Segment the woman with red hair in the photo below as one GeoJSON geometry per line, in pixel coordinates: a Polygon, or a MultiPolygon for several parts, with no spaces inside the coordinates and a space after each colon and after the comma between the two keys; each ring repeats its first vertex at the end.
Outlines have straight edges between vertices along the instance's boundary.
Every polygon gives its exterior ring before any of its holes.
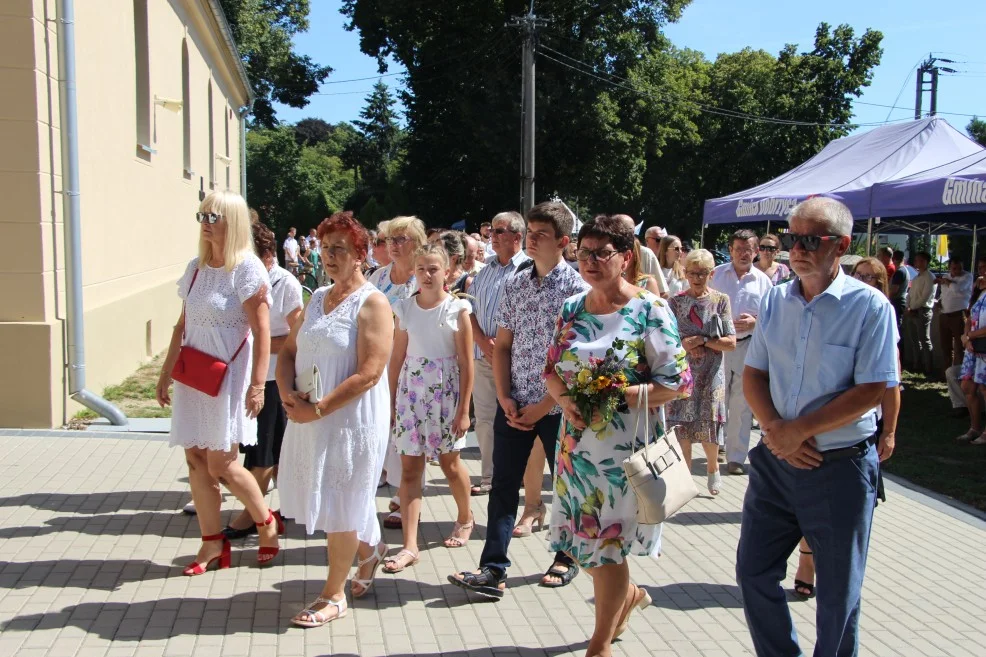
{"type": "Polygon", "coordinates": [[[317,231],[325,274],[334,284],[314,291],[301,321],[296,323],[280,352],[276,375],[277,385],[289,419],[281,454],[278,483],[283,513],[304,525],[310,534],[320,529],[328,535],[329,574],[320,596],[291,620],[301,627],[316,627],[345,616],[348,610],[344,588],[355,555],[360,557],[350,591],[355,599],[369,592],[378,566],[386,554],[376,513],[375,493],[388,442],[390,423],[390,391],[385,372],[393,344],[394,324],[388,299],[363,277],[363,266],[367,258],[369,234],[348,212],[339,212],[322,222],[317,231]]]}

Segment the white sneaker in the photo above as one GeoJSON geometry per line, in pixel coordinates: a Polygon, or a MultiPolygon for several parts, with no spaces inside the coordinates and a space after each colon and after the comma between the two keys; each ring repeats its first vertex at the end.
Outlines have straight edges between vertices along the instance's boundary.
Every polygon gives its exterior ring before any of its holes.
{"type": "Polygon", "coordinates": [[[183,513],[190,515],[195,515],[197,514],[194,502],[188,502],[183,508],[183,513]]]}

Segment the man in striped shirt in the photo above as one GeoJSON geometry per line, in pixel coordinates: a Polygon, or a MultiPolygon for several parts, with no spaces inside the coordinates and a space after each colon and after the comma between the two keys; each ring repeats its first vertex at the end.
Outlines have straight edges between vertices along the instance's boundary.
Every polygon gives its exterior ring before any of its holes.
{"type": "Polygon", "coordinates": [[[496,317],[506,281],[517,273],[518,269],[530,262],[530,258],[522,251],[525,225],[523,217],[518,212],[501,212],[493,218],[490,239],[496,257],[488,259],[485,266],[476,276],[467,293],[472,296],[474,312],[470,315],[475,343],[475,378],[473,394],[476,421],[475,430],[481,454],[482,474],[480,484],[471,488],[472,495],[487,495],[491,489],[493,470],[493,423],[497,408],[497,394],[493,376],[492,364],[494,340],[497,330],[496,317]]]}

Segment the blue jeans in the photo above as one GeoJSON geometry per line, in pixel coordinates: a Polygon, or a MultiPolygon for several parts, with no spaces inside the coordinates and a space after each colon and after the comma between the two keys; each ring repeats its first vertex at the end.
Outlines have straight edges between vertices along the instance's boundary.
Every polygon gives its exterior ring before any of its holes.
{"type": "Polygon", "coordinates": [[[873,511],[875,507],[879,466],[876,450],[871,446],[860,456],[824,463],[814,470],[799,470],[772,455],[762,443],[750,452],[749,485],[743,505],[741,531],[737,554],[737,581],[743,597],[745,615],[757,655],[761,657],[798,657],[802,654],[781,582],[785,577],[788,558],[803,535],[814,553],[817,597],[815,657],[852,657],[858,652],[858,630],[861,596],[873,511]]]}
{"type": "MultiPolygon", "coordinates": [[[[554,458],[562,414],[547,415],[537,422],[532,431],[523,431],[510,426],[501,407],[497,405],[494,423],[493,476],[488,505],[487,535],[480,561],[480,567],[488,567],[502,577],[511,563],[506,555],[514,526],[524,474],[535,439],[541,439],[550,471],[553,476],[555,462],[554,458]]],[[[557,552],[555,561],[574,567],[570,558],[562,552],[557,552]]],[[[534,495],[528,492],[529,498],[534,495]]]]}

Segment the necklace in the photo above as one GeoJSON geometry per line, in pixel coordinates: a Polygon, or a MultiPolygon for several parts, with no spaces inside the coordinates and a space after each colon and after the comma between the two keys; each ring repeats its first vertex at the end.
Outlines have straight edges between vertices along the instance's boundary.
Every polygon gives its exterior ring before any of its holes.
{"type": "Polygon", "coordinates": [[[345,300],[360,288],[363,284],[362,282],[356,285],[353,285],[337,295],[335,294],[338,286],[332,288],[332,290],[326,295],[323,306],[323,310],[324,314],[329,314],[345,300]]]}

